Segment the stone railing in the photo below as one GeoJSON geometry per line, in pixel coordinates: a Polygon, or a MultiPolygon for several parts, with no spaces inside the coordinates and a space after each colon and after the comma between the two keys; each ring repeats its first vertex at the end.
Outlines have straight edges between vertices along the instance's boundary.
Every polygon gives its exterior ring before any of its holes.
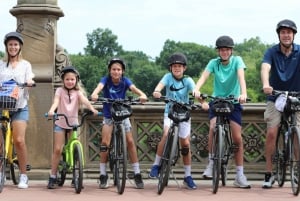
{"type": "MultiPolygon", "coordinates": [[[[133,129],[133,133],[136,143],[140,163],[142,169],[149,169],[154,160],[156,147],[161,137],[164,105],[160,103],[155,103],[151,102],[141,106],[133,106],[133,116],[131,117],[131,121],[133,129]]],[[[266,126],[263,120],[263,113],[265,108],[265,104],[252,104],[248,103],[244,105],[243,118],[243,126],[242,131],[244,146],[244,152],[245,170],[249,172],[259,172],[264,170],[265,159],[264,158],[264,150],[265,132],[266,126]]],[[[202,171],[208,160],[208,152],[207,147],[209,124],[208,117],[208,113],[203,111],[192,111],[191,143],[193,167],[199,167],[202,171]]],[[[85,149],[86,168],[99,168],[99,144],[101,137],[101,130],[102,118],[96,117],[89,117],[81,130],[81,139],[83,142],[85,149]]],[[[181,160],[178,160],[178,166],[182,165],[181,160]]]]}

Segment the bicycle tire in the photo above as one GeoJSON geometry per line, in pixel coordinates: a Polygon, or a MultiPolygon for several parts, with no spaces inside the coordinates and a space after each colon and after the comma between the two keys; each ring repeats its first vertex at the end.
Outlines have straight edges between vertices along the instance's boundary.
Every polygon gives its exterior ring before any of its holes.
{"type": "Polygon", "coordinates": [[[73,157],[74,161],[73,168],[73,179],[75,191],[78,195],[81,191],[83,186],[83,156],[82,149],[79,143],[75,143],[73,149],[73,157]]]}
{"type": "Polygon", "coordinates": [[[158,185],[158,194],[161,195],[164,190],[164,189],[168,184],[171,168],[175,154],[176,148],[177,148],[178,132],[178,127],[171,127],[168,132],[168,135],[167,140],[165,144],[163,154],[161,160],[161,162],[158,185]]]}
{"type": "Polygon", "coordinates": [[[13,148],[12,149],[12,163],[8,166],[10,166],[10,170],[11,178],[13,182],[14,185],[17,185],[19,182],[20,173],[18,161],[17,156],[14,145],[12,143],[13,148]]]}
{"type": "Polygon", "coordinates": [[[287,155],[288,157],[286,150],[285,136],[288,131],[288,126],[286,123],[282,123],[279,128],[278,131],[276,139],[275,156],[274,157],[276,175],[278,186],[281,187],[284,185],[286,178],[286,169],[287,155]]]}
{"type": "Polygon", "coordinates": [[[4,138],[2,133],[0,133],[0,152],[1,150],[0,159],[0,193],[2,192],[4,185],[6,177],[6,164],[5,153],[4,155],[5,151],[5,143],[4,138]]]}
{"type": "Polygon", "coordinates": [[[120,129],[118,134],[115,136],[116,141],[115,148],[115,158],[114,173],[117,189],[117,190],[119,194],[123,194],[125,187],[126,181],[127,161],[127,149],[126,136],[125,129],[123,125],[120,125],[120,129]]]}
{"type": "Polygon", "coordinates": [[[213,171],[212,183],[213,193],[216,194],[218,190],[219,184],[220,175],[222,158],[222,146],[223,148],[222,134],[223,130],[221,125],[218,125],[216,131],[215,133],[214,131],[213,144],[212,144],[214,156],[213,171]]]}
{"type": "Polygon", "coordinates": [[[63,186],[65,181],[68,167],[67,168],[66,158],[66,154],[63,150],[61,157],[61,159],[58,166],[57,177],[57,183],[59,187],[63,186]]]}
{"type": "Polygon", "coordinates": [[[300,150],[299,152],[300,146],[300,132],[298,127],[293,127],[292,130],[292,134],[288,140],[290,147],[289,145],[290,155],[290,174],[291,186],[293,194],[296,196],[299,194],[300,186],[299,181],[300,183],[300,161],[299,156],[300,150]]]}
{"type": "Polygon", "coordinates": [[[222,186],[226,186],[227,181],[228,169],[228,162],[231,156],[232,152],[232,145],[231,138],[230,136],[231,134],[228,128],[227,131],[224,131],[225,133],[224,139],[223,154],[224,157],[223,158],[221,168],[221,176],[222,186]]]}

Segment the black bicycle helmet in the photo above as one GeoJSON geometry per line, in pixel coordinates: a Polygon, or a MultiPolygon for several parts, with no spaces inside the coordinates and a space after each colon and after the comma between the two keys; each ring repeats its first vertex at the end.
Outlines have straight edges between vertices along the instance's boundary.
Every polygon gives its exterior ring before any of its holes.
{"type": "Polygon", "coordinates": [[[113,63],[117,63],[121,64],[124,71],[125,71],[126,67],[126,65],[124,61],[122,59],[118,58],[114,58],[110,60],[108,64],[108,69],[110,69],[113,63]]]}
{"type": "Polygon", "coordinates": [[[68,67],[64,67],[61,71],[60,76],[63,81],[63,79],[65,74],[69,72],[71,72],[75,73],[77,77],[77,81],[79,81],[80,77],[79,72],[74,68],[76,67],[70,66],[66,66],[68,67]]]}
{"type": "Polygon", "coordinates": [[[7,33],[4,38],[4,45],[6,46],[8,41],[11,39],[15,39],[18,40],[23,46],[23,38],[20,33],[16,32],[9,32],[11,33],[7,33]]]}
{"type": "Polygon", "coordinates": [[[220,36],[216,41],[216,49],[223,48],[223,47],[232,48],[234,47],[234,42],[232,38],[228,36],[220,36]]]}
{"type": "Polygon", "coordinates": [[[278,35],[281,28],[287,28],[292,29],[292,30],[294,33],[295,35],[297,32],[297,28],[296,24],[292,21],[287,19],[283,19],[285,20],[280,21],[277,25],[276,31],[278,35]]]}
{"type": "Polygon", "coordinates": [[[181,53],[176,53],[172,54],[169,58],[168,63],[170,67],[173,64],[181,64],[185,66],[187,65],[187,59],[185,55],[181,53]]]}

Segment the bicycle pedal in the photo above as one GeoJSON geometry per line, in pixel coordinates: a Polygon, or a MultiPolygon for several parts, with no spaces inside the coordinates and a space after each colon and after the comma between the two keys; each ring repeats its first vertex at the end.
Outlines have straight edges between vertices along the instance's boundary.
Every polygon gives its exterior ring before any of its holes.
{"type": "Polygon", "coordinates": [[[30,171],[31,169],[31,165],[27,164],[26,167],[26,171],[30,171]]]}

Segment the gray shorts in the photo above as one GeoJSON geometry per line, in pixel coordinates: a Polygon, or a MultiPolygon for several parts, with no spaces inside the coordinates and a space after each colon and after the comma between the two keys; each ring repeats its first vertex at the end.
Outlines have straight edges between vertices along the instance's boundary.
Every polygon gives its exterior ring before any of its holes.
{"type": "MultiPolygon", "coordinates": [[[[131,124],[129,118],[126,118],[126,119],[122,121],[122,125],[123,124],[125,128],[125,132],[127,133],[131,131],[131,124]]],[[[109,125],[113,125],[113,120],[110,118],[108,118],[104,117],[103,120],[103,124],[109,125]]]]}
{"type": "MultiPolygon", "coordinates": [[[[264,113],[264,119],[267,124],[267,128],[271,128],[274,127],[279,126],[281,119],[281,112],[278,111],[275,107],[275,103],[271,101],[268,101],[266,107],[266,109],[264,113]]],[[[298,127],[300,124],[300,112],[297,112],[296,114],[297,122],[298,127]]]]}

